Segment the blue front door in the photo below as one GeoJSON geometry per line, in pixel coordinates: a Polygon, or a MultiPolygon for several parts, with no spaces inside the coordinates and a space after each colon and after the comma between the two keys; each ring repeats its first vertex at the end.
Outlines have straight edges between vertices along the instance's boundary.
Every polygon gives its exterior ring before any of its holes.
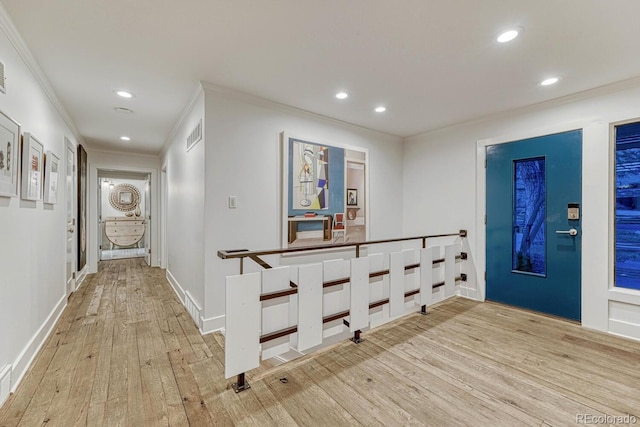
{"type": "Polygon", "coordinates": [[[576,320],[581,319],[581,169],[582,131],[578,130],[489,146],[486,150],[486,297],[490,300],[576,320]]]}

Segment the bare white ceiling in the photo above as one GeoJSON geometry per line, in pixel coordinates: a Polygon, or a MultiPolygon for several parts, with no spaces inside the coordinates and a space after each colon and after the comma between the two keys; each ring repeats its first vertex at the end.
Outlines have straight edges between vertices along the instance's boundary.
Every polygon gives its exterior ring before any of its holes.
{"type": "Polygon", "coordinates": [[[640,76],[640,1],[636,0],[274,0],[120,0],[98,1],[76,0],[0,0],[87,143],[96,148],[157,154],[201,80],[376,130],[405,137],[507,110],[545,101],[640,76]],[[523,34],[511,43],[499,44],[494,40],[502,30],[516,25],[524,28],[523,34]],[[540,87],[537,82],[550,75],[562,75],[562,80],[554,86],[540,87]],[[132,100],[119,99],[112,91],[123,88],[136,94],[132,100]],[[339,90],[348,90],[350,98],[341,102],[333,96],[339,90]],[[372,111],[379,103],[389,107],[383,115],[372,111]],[[135,110],[133,114],[117,113],[114,108],[120,106],[135,110]],[[120,142],[119,135],[131,136],[131,142],[120,142]]]}

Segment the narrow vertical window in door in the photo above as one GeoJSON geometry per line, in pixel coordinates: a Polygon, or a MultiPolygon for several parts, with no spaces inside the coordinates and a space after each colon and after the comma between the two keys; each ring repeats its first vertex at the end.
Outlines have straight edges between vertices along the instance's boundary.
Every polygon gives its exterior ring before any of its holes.
{"type": "Polygon", "coordinates": [[[513,165],[513,221],[512,244],[512,271],[517,272],[546,275],[546,229],[545,225],[546,209],[545,158],[533,158],[532,159],[514,160],[513,165]]]}
{"type": "Polygon", "coordinates": [[[623,125],[616,126],[616,172],[615,235],[615,286],[634,289],[640,289],[640,121],[623,125]]]}

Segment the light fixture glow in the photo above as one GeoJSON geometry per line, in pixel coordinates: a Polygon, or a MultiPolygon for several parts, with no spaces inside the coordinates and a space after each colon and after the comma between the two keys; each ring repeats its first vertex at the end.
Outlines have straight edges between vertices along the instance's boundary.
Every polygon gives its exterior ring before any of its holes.
{"type": "Polygon", "coordinates": [[[374,109],[375,112],[380,113],[384,112],[388,109],[387,108],[383,106],[379,106],[374,109]]]}
{"type": "Polygon", "coordinates": [[[114,92],[119,96],[125,98],[132,98],[133,96],[133,94],[127,91],[122,90],[118,90],[114,92]]]}
{"type": "Polygon", "coordinates": [[[121,136],[120,139],[124,141],[130,141],[130,137],[126,136],[121,136]]]}
{"type": "Polygon", "coordinates": [[[336,98],[343,100],[341,99],[345,99],[349,97],[349,94],[347,92],[341,91],[342,92],[338,92],[335,96],[336,96],[336,98]]]}
{"type": "Polygon", "coordinates": [[[516,38],[519,34],[519,30],[515,29],[511,29],[511,30],[506,31],[501,34],[497,37],[497,41],[500,43],[505,43],[511,41],[516,38]]]}
{"type": "Polygon", "coordinates": [[[540,82],[540,85],[543,86],[547,86],[552,85],[558,82],[559,81],[559,77],[550,77],[552,78],[548,78],[540,82]]]}

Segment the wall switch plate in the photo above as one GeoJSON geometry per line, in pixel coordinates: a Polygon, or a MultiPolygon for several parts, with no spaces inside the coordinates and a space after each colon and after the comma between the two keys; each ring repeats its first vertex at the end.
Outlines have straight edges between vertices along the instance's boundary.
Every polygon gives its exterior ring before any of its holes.
{"type": "Polygon", "coordinates": [[[228,205],[229,209],[236,209],[237,207],[237,197],[235,196],[229,196],[228,201],[228,205]]]}

